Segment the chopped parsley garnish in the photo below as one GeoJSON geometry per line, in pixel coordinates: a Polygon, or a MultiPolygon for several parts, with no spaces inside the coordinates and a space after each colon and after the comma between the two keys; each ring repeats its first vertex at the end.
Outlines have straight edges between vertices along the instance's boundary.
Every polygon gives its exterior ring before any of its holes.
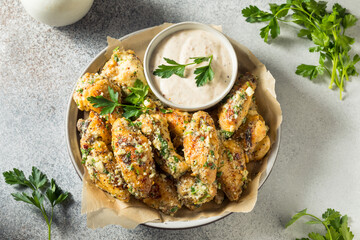
{"type": "Polygon", "coordinates": [[[116,53],[114,56],[114,60],[117,62],[119,62],[119,59],[116,53]]]}
{"type": "Polygon", "coordinates": [[[226,153],[229,160],[229,161],[233,161],[233,156],[231,152],[229,151],[231,150],[227,150],[226,153]]]}
{"type": "Polygon", "coordinates": [[[161,144],[160,150],[160,154],[163,158],[167,159],[169,156],[170,152],[169,150],[167,141],[159,134],[158,133],[158,138],[161,144]]]}
{"type": "Polygon", "coordinates": [[[173,207],[170,211],[173,213],[177,211],[178,209],[178,207],[174,206],[176,207],[173,207]]]}
{"type": "Polygon", "coordinates": [[[235,133],[233,132],[222,130],[220,131],[222,132],[220,132],[222,136],[224,136],[225,138],[229,138],[235,133]]]}
{"type": "Polygon", "coordinates": [[[174,111],[171,109],[165,109],[161,108],[160,111],[165,114],[167,113],[171,113],[174,111]]]}

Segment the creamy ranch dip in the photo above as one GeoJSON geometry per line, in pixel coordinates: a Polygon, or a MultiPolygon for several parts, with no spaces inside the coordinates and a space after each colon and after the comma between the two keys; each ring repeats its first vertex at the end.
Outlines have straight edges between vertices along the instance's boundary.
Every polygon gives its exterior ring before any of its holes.
{"type": "Polygon", "coordinates": [[[222,94],[228,86],[231,79],[232,69],[232,64],[229,52],[219,39],[211,33],[203,30],[182,30],[175,33],[164,39],[156,48],[150,60],[149,68],[152,73],[161,64],[169,65],[163,58],[165,57],[174,60],[180,64],[186,64],[194,61],[189,57],[208,57],[213,55],[211,66],[214,72],[214,76],[213,80],[201,87],[196,86],[194,70],[199,67],[208,65],[208,61],[200,64],[189,65],[185,68],[184,79],[174,74],[169,78],[162,78],[152,74],[155,86],[165,98],[174,103],[188,107],[200,106],[210,102],[222,94]]]}

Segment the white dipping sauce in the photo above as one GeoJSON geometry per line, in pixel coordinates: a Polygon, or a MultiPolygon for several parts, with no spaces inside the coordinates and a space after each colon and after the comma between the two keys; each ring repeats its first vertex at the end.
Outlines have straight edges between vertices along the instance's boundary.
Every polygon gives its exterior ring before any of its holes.
{"type": "Polygon", "coordinates": [[[169,78],[162,78],[152,74],[155,86],[164,97],[170,101],[177,104],[188,107],[193,107],[207,104],[224,93],[230,82],[232,71],[232,64],[229,52],[219,39],[211,33],[203,30],[181,30],[173,34],[161,41],[154,51],[150,60],[149,68],[152,73],[161,64],[169,65],[163,58],[168,58],[174,60],[180,64],[186,64],[194,61],[189,57],[208,57],[214,55],[211,64],[214,74],[213,80],[200,87],[196,86],[194,70],[199,67],[208,65],[207,61],[200,64],[189,65],[185,68],[184,79],[174,74],[169,78]]]}

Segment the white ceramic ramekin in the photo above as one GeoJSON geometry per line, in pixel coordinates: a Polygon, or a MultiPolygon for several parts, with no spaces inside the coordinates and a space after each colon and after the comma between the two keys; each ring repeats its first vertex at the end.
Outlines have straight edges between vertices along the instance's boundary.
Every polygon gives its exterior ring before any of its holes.
{"type": "Polygon", "coordinates": [[[149,85],[151,89],[158,99],[168,106],[179,109],[187,111],[194,111],[201,110],[209,108],[213,106],[222,100],[229,92],[233,86],[235,82],[237,74],[238,68],[238,63],[236,54],[234,49],[232,45],[225,35],[212,27],[208,25],[195,22],[180,22],[182,23],[175,24],[165,29],[156,35],[149,44],[146,50],[143,63],[144,67],[145,76],[149,85]],[[194,29],[198,29],[206,31],[212,34],[221,41],[221,42],[226,48],[229,53],[230,59],[231,57],[232,67],[231,78],[228,86],[223,93],[206,104],[194,106],[187,106],[174,103],[163,97],[160,91],[156,86],[153,80],[153,73],[151,72],[149,67],[151,58],[154,51],[158,45],[162,40],[178,31],[185,30],[192,30],[194,29]]]}

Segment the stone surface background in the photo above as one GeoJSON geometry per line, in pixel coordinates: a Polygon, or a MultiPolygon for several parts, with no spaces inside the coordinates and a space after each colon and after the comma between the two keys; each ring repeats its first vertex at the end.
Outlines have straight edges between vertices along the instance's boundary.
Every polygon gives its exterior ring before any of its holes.
{"type": "MultiPolygon", "coordinates": [[[[310,42],[296,37],[296,27],[282,24],[280,37],[269,45],[263,42],[259,35],[262,24],[247,24],[241,14],[241,9],[250,4],[255,4],[263,9],[268,9],[267,1],[164,0],[158,1],[136,0],[131,1],[119,0],[95,1],[89,13],[80,21],[67,27],[53,28],[40,23],[30,17],[24,10],[19,0],[0,0],[0,173],[16,167],[22,169],[28,174],[33,166],[37,166],[51,177],[55,178],[62,188],[72,193],[72,198],[65,206],[56,208],[53,229],[53,239],[292,239],[305,236],[309,232],[320,228],[303,224],[297,224],[286,230],[283,226],[295,212],[307,208],[319,216],[328,206],[350,216],[350,223],[357,239],[360,235],[360,174],[360,82],[358,76],[346,85],[345,101],[339,101],[337,90],[332,91],[327,88],[328,78],[312,82],[294,74],[297,65],[303,63],[316,64],[318,55],[309,53],[310,42]],[[93,230],[86,228],[86,218],[80,214],[82,184],[69,160],[65,140],[65,114],[68,100],[77,78],[84,68],[106,45],[106,36],[119,37],[137,30],[166,22],[175,22],[195,21],[222,25],[224,32],[249,48],[269,69],[277,81],[276,92],[283,111],[284,120],[282,125],[281,144],[276,164],[269,178],[259,193],[258,201],[253,211],[247,214],[233,214],[215,223],[194,229],[178,231],[166,231],[140,226],[133,230],[127,230],[117,226],[108,226],[102,229],[93,230]]],[[[6,184],[0,176],[0,239],[45,239],[47,235],[46,224],[39,213],[25,204],[14,201],[9,194],[15,190],[6,184]]],[[[360,18],[360,1],[337,0],[360,18]]],[[[347,32],[360,40],[360,23],[347,32]]],[[[359,43],[355,43],[353,51],[359,53],[359,43]]]]}

